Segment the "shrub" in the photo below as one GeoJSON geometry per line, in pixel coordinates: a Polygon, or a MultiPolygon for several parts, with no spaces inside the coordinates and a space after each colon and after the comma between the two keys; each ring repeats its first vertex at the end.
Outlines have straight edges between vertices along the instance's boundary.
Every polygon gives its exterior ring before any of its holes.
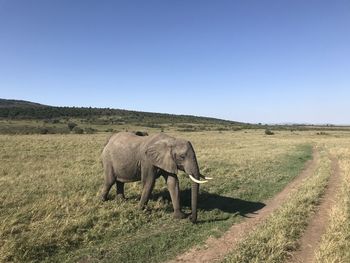
{"type": "Polygon", "coordinates": [[[76,134],[83,134],[84,132],[85,131],[81,128],[77,126],[75,126],[72,131],[76,134]]]}
{"type": "Polygon", "coordinates": [[[317,132],[316,135],[328,135],[328,133],[326,132],[320,131],[322,132],[317,132]]]}
{"type": "Polygon", "coordinates": [[[228,131],[229,129],[226,127],[217,127],[216,130],[220,132],[224,131],[228,131]]]}
{"type": "Polygon", "coordinates": [[[51,123],[55,124],[60,123],[60,120],[58,119],[44,119],[43,122],[46,123],[51,123]]]}
{"type": "Polygon", "coordinates": [[[92,134],[96,132],[97,130],[93,128],[89,127],[88,127],[84,129],[85,131],[85,133],[90,134],[92,134]]]}
{"type": "Polygon", "coordinates": [[[266,129],[265,130],[265,134],[268,135],[274,135],[274,132],[270,131],[272,130],[266,129]]]}
{"type": "Polygon", "coordinates": [[[73,122],[70,122],[67,124],[69,129],[72,131],[77,125],[77,124],[73,122]]]}
{"type": "Polygon", "coordinates": [[[134,131],[135,135],[142,136],[148,136],[149,134],[147,132],[143,131],[135,131],[135,133],[134,131]]]}
{"type": "Polygon", "coordinates": [[[45,134],[49,133],[49,132],[48,128],[44,127],[40,127],[39,129],[39,133],[41,134],[45,134]]]}

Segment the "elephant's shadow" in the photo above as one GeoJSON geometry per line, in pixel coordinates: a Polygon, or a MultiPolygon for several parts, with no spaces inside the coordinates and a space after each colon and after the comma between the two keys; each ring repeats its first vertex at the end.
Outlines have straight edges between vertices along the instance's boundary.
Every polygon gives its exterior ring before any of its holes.
{"type": "MultiPolygon", "coordinates": [[[[249,214],[252,214],[263,208],[266,204],[259,202],[253,202],[231,197],[223,196],[213,193],[208,192],[204,190],[201,190],[199,195],[198,204],[198,208],[207,211],[211,211],[217,209],[223,212],[233,214],[238,214],[244,217],[249,217],[249,214]]],[[[184,189],[180,193],[181,206],[190,208],[191,204],[191,189],[184,189]]],[[[156,200],[160,198],[167,201],[171,203],[171,199],[168,190],[164,190],[159,192],[153,193],[151,199],[156,200]]]]}

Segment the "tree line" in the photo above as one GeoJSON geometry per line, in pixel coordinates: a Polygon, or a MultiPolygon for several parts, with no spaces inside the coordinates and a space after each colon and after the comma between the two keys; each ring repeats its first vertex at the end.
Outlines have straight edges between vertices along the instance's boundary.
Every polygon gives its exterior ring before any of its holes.
{"type": "Polygon", "coordinates": [[[59,118],[91,118],[105,116],[118,116],[123,121],[129,123],[145,122],[162,123],[207,123],[228,125],[229,124],[239,124],[235,122],[206,117],[201,117],[186,115],[178,115],[158,113],[144,112],[133,111],[117,109],[103,108],[79,107],[62,107],[43,106],[39,107],[0,107],[0,118],[11,119],[37,119],[41,120],[59,118]]]}

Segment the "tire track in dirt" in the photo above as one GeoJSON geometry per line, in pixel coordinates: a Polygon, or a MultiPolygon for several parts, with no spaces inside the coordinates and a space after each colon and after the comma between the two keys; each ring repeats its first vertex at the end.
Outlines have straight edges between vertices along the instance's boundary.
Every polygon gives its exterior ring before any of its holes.
{"type": "Polygon", "coordinates": [[[305,178],[313,174],[316,168],[319,157],[318,151],[313,147],[313,158],[306,163],[305,167],[301,173],[280,192],[271,199],[266,201],[266,206],[253,214],[248,214],[246,219],[242,222],[234,225],[219,238],[214,238],[212,237],[208,238],[206,242],[202,248],[196,247],[192,248],[188,251],[173,260],[169,261],[169,263],[180,262],[213,262],[222,260],[225,255],[235,248],[240,241],[250,232],[252,231],[274,211],[289,197],[289,193],[295,189],[297,189],[305,178]]]}
{"type": "Polygon", "coordinates": [[[337,159],[333,157],[330,157],[331,163],[331,169],[332,169],[330,178],[329,178],[325,192],[321,199],[316,212],[311,218],[307,227],[300,240],[300,248],[295,252],[291,254],[291,258],[289,262],[294,263],[306,263],[313,262],[315,255],[315,251],[319,246],[321,239],[322,235],[325,233],[329,218],[329,212],[331,208],[335,202],[335,198],[337,191],[337,186],[340,185],[341,178],[339,165],[337,159]]]}

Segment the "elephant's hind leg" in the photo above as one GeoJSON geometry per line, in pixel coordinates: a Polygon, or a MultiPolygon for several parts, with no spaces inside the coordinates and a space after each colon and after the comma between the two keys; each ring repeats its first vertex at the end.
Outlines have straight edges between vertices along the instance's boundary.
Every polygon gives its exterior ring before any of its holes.
{"type": "Polygon", "coordinates": [[[106,201],[109,193],[110,189],[115,182],[116,181],[115,178],[112,166],[108,164],[106,164],[105,166],[104,164],[105,180],[102,193],[101,196],[102,201],[106,201]]]}
{"type": "Polygon", "coordinates": [[[122,182],[116,181],[116,182],[117,198],[124,199],[125,199],[124,190],[124,183],[122,182]]]}

